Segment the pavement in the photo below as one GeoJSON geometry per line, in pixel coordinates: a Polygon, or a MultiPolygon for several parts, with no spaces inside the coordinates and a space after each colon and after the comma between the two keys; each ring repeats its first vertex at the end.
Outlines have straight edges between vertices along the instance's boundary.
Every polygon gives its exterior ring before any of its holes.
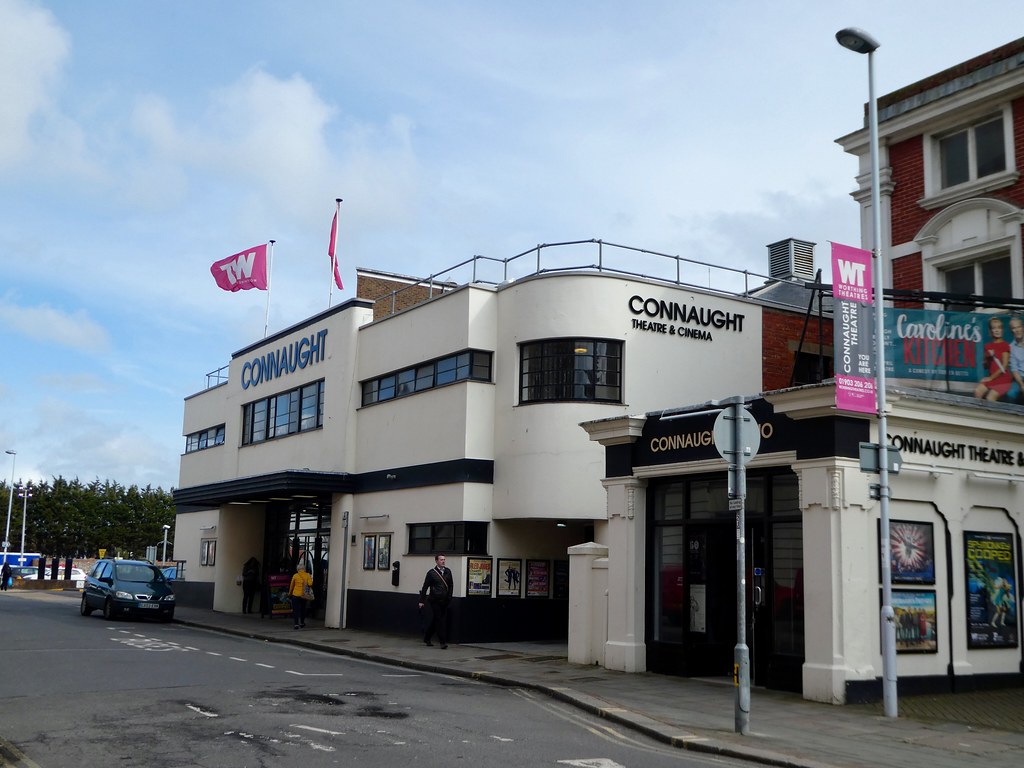
{"type": "Polygon", "coordinates": [[[425,646],[419,638],[362,630],[325,628],[321,622],[309,621],[306,629],[294,630],[290,618],[225,613],[179,605],[174,618],[183,624],[419,670],[542,692],[553,698],[674,747],[746,760],[761,764],[802,768],[839,768],[896,765],[902,768],[962,768],[975,765],[987,768],[1020,768],[1024,763],[1024,688],[898,698],[899,717],[885,717],[882,705],[833,705],[806,701],[796,694],[752,688],[747,735],[736,732],[736,691],[730,679],[683,678],[650,673],[629,674],[568,662],[566,643],[516,643],[452,644],[446,649],[425,646]]]}

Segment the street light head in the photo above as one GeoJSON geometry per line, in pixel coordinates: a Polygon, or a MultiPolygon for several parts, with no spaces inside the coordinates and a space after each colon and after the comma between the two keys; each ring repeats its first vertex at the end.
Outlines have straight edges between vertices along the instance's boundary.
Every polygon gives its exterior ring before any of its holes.
{"type": "Polygon", "coordinates": [[[855,52],[863,54],[866,53],[870,54],[878,48],[880,44],[868,33],[858,28],[851,27],[840,30],[836,34],[836,38],[840,45],[855,52]]]}
{"type": "Polygon", "coordinates": [[[162,526],[163,530],[169,530],[171,526],[169,525],[165,524],[162,526]]]}
{"type": "Polygon", "coordinates": [[[4,451],[6,452],[4,453],[11,455],[16,455],[16,451],[14,450],[9,449],[4,451]]]}

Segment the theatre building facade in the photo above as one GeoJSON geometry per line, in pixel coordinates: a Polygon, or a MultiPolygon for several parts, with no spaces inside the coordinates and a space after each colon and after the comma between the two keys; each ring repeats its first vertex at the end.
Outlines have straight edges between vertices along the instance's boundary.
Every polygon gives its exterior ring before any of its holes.
{"type": "MultiPolygon", "coordinates": [[[[899,471],[890,472],[890,526],[881,531],[876,475],[861,463],[861,443],[878,443],[877,418],[836,409],[829,302],[815,302],[812,246],[792,239],[770,246],[769,281],[735,272],[727,289],[704,279],[709,265],[625,248],[627,270],[608,267],[617,246],[587,240],[585,257],[548,260],[557,249],[545,246],[498,264],[503,273],[486,281],[481,260],[467,261],[472,276],[443,283],[361,271],[356,297],[235,352],[223,374],[186,399],[173,555],[186,563],[180,598],[225,612],[241,611],[241,565],[253,555],[263,563],[262,617],[267,621],[288,610],[278,597],[295,563],[305,562],[317,585],[314,611],[330,626],[418,633],[417,592],[435,553],[445,552],[456,579],[450,634],[454,642],[567,638],[571,661],[630,672],[731,677],[741,593],[753,684],[802,692],[807,699],[838,703],[881,698],[881,542],[889,541],[899,690],[960,690],[1023,682],[1020,638],[1021,530],[1024,501],[1024,387],[978,388],[996,354],[1008,364],[1012,340],[1024,349],[1024,188],[1019,171],[1024,159],[1024,44],[1023,39],[880,99],[881,189],[889,443],[899,451],[899,471]],[[742,528],[713,435],[719,400],[744,397],[761,440],[747,468],[742,528]],[[745,572],[737,577],[738,545],[744,553],[745,572]]],[[[862,205],[862,243],[872,246],[867,131],[863,128],[838,141],[862,161],[855,198],[862,205]]]]}
{"type": "MultiPolygon", "coordinates": [[[[786,240],[771,247],[772,280],[734,271],[739,289],[718,291],[686,285],[673,277],[694,266],[666,256],[668,280],[610,270],[612,248],[599,242],[601,269],[549,268],[538,251],[537,268],[492,282],[431,283],[360,270],[358,296],[238,351],[209,386],[186,399],[173,557],[184,562],[185,579],[177,586],[182,600],[229,612],[241,612],[242,592],[238,579],[244,561],[254,555],[263,565],[264,585],[260,609],[268,621],[288,610],[278,595],[297,561],[304,562],[315,577],[317,613],[329,627],[372,628],[413,634],[420,630],[416,596],[435,553],[445,552],[456,579],[451,635],[455,641],[567,638],[571,592],[569,547],[606,540],[610,530],[604,486],[604,449],[580,430],[580,423],[720,397],[724,388],[747,392],[788,385],[800,372],[830,371],[827,350],[800,337],[829,338],[828,319],[807,318],[805,281],[813,275],[810,244],[786,240]]],[[[639,255],[627,249],[624,260],[636,268],[639,255]]]]}
{"type": "MultiPolygon", "coordinates": [[[[836,411],[834,385],[827,384],[763,393],[747,405],[760,433],[760,447],[748,464],[743,532],[745,623],[752,684],[802,692],[805,698],[838,704],[881,698],[881,547],[878,502],[872,489],[879,476],[861,470],[859,444],[877,441],[876,420],[836,411]]],[[[1023,682],[1019,623],[1020,535],[1024,504],[1024,415],[1021,410],[934,392],[893,390],[889,394],[888,436],[902,456],[898,474],[890,473],[890,540],[899,688],[905,692],[965,690],[1023,682]]],[[[714,423],[721,409],[704,405],[586,423],[583,428],[606,449],[604,485],[608,496],[608,533],[601,543],[572,548],[574,601],[570,611],[570,661],[604,664],[613,656],[616,668],[703,676],[731,674],[737,637],[737,513],[731,506],[725,463],[714,445],[714,423]]]]}

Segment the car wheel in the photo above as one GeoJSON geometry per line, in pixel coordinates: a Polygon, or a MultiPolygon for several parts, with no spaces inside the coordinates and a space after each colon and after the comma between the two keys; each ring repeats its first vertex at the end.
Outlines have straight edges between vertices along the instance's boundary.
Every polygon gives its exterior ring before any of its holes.
{"type": "Polygon", "coordinates": [[[112,601],[108,598],[104,603],[103,608],[103,615],[105,619],[112,622],[115,618],[112,601]]]}
{"type": "Polygon", "coordinates": [[[89,616],[94,611],[88,604],[87,599],[85,594],[83,594],[81,599],[80,612],[82,616],[89,616]]]}

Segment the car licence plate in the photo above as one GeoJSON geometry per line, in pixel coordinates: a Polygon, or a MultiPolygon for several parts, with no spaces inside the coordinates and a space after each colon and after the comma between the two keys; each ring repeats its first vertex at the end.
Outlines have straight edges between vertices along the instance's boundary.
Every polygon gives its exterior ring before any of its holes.
{"type": "Polygon", "coordinates": [[[138,603],[138,608],[149,609],[157,609],[159,606],[155,603],[138,603]]]}

